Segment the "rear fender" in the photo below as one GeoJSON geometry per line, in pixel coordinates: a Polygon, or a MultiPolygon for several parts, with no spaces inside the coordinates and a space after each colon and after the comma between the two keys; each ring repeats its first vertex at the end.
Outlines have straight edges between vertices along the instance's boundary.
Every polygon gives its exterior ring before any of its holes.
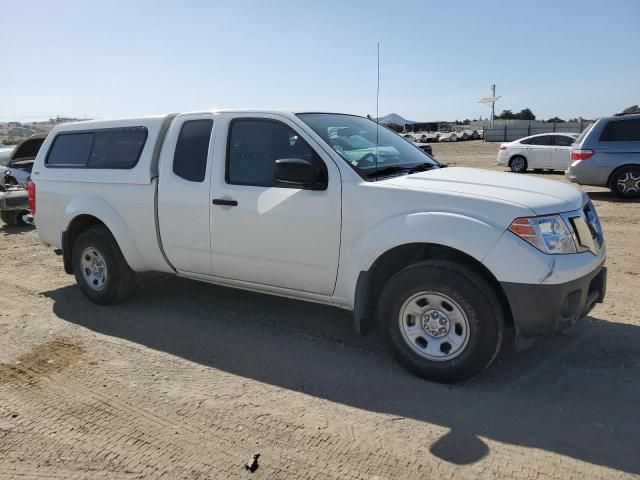
{"type": "Polygon", "coordinates": [[[106,225],[115,239],[124,257],[131,269],[135,271],[143,269],[144,263],[139,251],[133,240],[132,234],[120,215],[110,204],[100,197],[85,194],[74,197],[72,201],[66,206],[62,224],[62,233],[67,232],[73,219],[81,215],[90,215],[96,218],[106,225]]]}

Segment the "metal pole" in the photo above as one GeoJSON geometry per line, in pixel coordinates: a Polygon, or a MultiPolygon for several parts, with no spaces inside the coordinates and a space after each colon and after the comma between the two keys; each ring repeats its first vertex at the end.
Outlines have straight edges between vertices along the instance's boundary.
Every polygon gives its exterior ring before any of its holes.
{"type": "MultiPolygon", "coordinates": [[[[495,115],[495,100],[492,103],[491,123],[491,126],[493,126],[493,123],[495,115]]],[[[495,99],[495,84],[492,84],[492,97],[495,99]]]]}

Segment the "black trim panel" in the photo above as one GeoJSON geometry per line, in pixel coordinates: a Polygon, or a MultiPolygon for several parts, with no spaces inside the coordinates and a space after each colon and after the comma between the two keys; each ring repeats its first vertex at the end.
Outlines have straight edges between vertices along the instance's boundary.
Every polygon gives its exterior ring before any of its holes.
{"type": "Polygon", "coordinates": [[[549,335],[562,332],[572,325],[578,319],[586,316],[597,303],[602,303],[606,293],[607,269],[601,264],[590,273],[582,277],[563,284],[549,284],[541,285],[505,282],[501,283],[511,308],[518,335],[527,338],[549,335]]]}

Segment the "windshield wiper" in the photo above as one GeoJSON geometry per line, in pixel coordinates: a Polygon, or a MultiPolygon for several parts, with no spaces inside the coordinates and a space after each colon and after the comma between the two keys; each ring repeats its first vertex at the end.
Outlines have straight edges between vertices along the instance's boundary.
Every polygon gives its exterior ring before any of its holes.
{"type": "Polygon", "coordinates": [[[367,178],[378,177],[383,177],[392,175],[397,173],[401,173],[411,174],[426,171],[438,166],[439,165],[427,162],[422,163],[412,167],[404,166],[397,166],[399,165],[384,167],[373,171],[367,174],[367,178]]]}
{"type": "Polygon", "coordinates": [[[389,167],[385,167],[372,171],[367,174],[367,178],[383,176],[388,176],[396,173],[403,172],[408,172],[414,167],[391,166],[387,166],[389,167]]]}

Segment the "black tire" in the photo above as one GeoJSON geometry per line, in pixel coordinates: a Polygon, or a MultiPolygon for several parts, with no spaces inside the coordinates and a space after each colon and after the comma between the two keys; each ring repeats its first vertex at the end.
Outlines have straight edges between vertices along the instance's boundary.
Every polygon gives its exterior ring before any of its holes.
{"type": "Polygon", "coordinates": [[[11,210],[9,211],[4,211],[0,212],[0,218],[5,224],[10,225],[15,225],[16,223],[16,216],[17,212],[15,210],[11,210]]]}
{"type": "Polygon", "coordinates": [[[73,245],[72,254],[72,265],[77,284],[86,296],[94,303],[104,305],[115,303],[123,300],[129,296],[135,285],[135,274],[128,265],[121,252],[114,238],[106,227],[93,227],[79,235],[73,245]],[[99,286],[91,286],[82,265],[82,254],[90,249],[99,255],[100,260],[106,268],[105,282],[99,286]]]}
{"type": "Polygon", "coordinates": [[[629,166],[621,167],[612,173],[609,180],[609,187],[616,197],[627,199],[636,199],[640,198],[640,166],[629,165],[629,166]],[[625,180],[631,184],[625,189],[624,186],[625,180]]]}
{"type": "MultiPolygon", "coordinates": [[[[499,301],[494,291],[484,278],[472,270],[454,262],[445,260],[430,260],[412,265],[400,271],[387,282],[380,297],[377,311],[379,324],[389,350],[398,362],[411,373],[428,380],[447,383],[465,380],[478,374],[490,365],[500,349],[504,332],[504,315],[499,301]],[[429,359],[417,353],[403,335],[400,312],[406,301],[415,296],[420,296],[421,292],[432,292],[438,295],[443,295],[454,301],[464,314],[468,323],[468,331],[466,343],[453,358],[436,360],[429,359]]],[[[424,332],[424,339],[429,337],[420,318],[420,327],[424,332]]]]}
{"type": "Polygon", "coordinates": [[[15,219],[15,225],[21,226],[25,226],[29,225],[29,222],[25,221],[24,216],[29,214],[29,211],[25,210],[24,210],[17,212],[15,219]]]}
{"type": "Polygon", "coordinates": [[[526,172],[528,167],[528,163],[525,157],[521,155],[516,155],[511,158],[509,162],[509,166],[512,172],[517,173],[522,173],[526,172]]]}

